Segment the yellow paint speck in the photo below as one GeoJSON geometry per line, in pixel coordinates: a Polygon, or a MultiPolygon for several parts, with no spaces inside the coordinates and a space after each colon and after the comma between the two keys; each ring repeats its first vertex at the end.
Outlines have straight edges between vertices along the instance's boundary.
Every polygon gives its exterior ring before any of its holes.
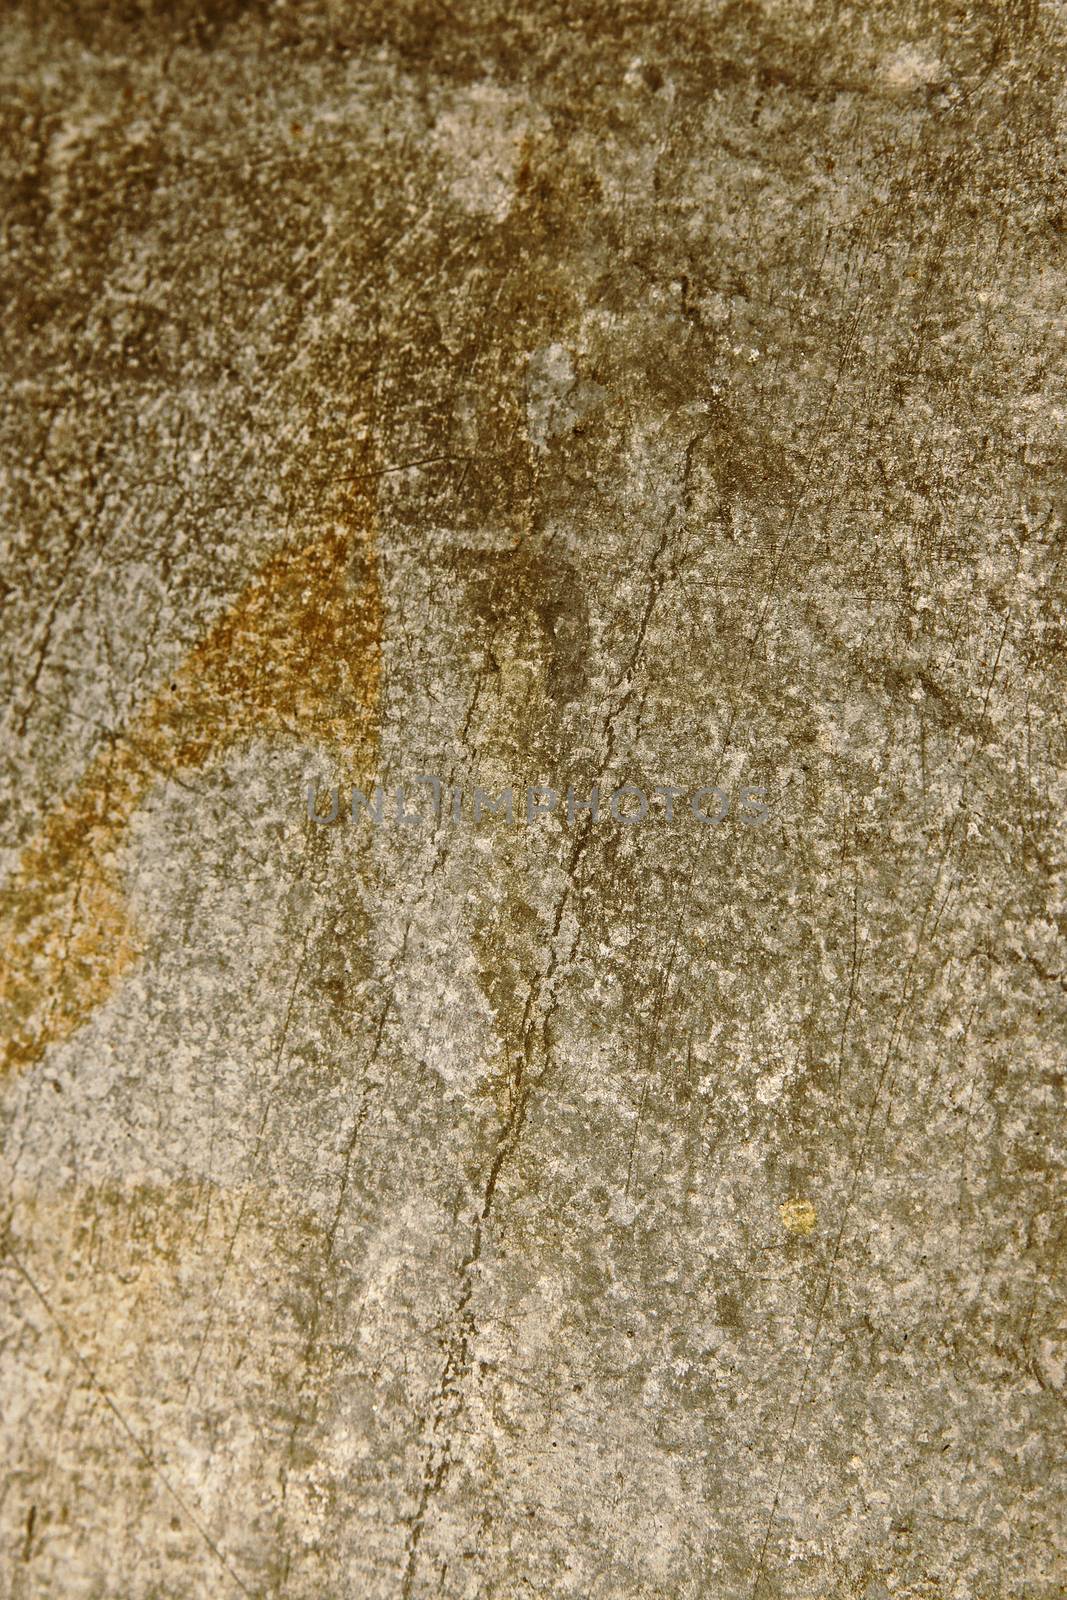
{"type": "Polygon", "coordinates": [[[780,1205],[780,1214],[783,1225],[788,1232],[801,1235],[808,1235],[814,1230],[817,1220],[816,1209],[810,1201],[802,1199],[792,1199],[780,1205]]]}

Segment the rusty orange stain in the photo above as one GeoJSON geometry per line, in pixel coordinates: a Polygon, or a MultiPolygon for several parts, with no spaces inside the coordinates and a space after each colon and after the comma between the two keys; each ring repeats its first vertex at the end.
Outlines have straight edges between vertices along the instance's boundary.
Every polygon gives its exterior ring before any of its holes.
{"type": "Polygon", "coordinates": [[[0,1068],[22,1067],[38,1059],[50,1043],[69,1037],[109,995],[140,952],[130,920],[114,859],[133,816],[154,782],[207,766],[232,745],[253,736],[292,737],[328,745],[360,773],[367,766],[378,739],[382,613],[372,496],[351,493],[345,523],[300,547],[283,549],[271,557],[162,689],[88,768],[75,789],[51,814],[23,852],[0,906],[0,1068]]]}

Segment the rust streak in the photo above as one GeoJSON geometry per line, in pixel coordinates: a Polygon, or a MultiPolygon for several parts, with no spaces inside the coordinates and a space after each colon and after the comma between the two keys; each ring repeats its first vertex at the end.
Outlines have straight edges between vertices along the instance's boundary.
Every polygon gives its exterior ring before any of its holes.
{"type": "Polygon", "coordinates": [[[358,773],[370,764],[378,739],[382,613],[372,495],[353,491],[343,522],[304,546],[285,548],[271,558],[188,656],[180,669],[89,767],[72,793],[53,811],[25,850],[0,902],[0,1068],[21,1068],[40,1058],[49,1044],[70,1037],[108,996],[140,953],[116,867],[116,855],[136,810],[160,777],[207,768],[230,746],[255,736],[301,739],[329,746],[358,773]]]}

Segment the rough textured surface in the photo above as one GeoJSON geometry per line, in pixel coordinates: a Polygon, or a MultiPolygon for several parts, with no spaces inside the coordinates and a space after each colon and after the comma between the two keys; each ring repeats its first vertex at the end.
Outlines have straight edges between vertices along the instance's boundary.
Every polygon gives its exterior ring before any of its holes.
{"type": "Polygon", "coordinates": [[[1067,1587],[1062,1460],[1067,1339],[1060,1176],[1065,1041],[1063,467],[1063,10],[1043,3],[630,3],[42,4],[7,7],[0,37],[3,205],[2,1024],[3,1592],[13,1597],[694,1600],[1051,1600],[1067,1587]],[[424,784],[417,827],[392,822],[392,790],[422,772],[462,786],[766,785],[771,821],[707,826],[657,800],[647,821],[433,817],[424,784]],[[385,823],[309,820],[305,782],[368,788],[379,775],[391,790],[385,823]]]}

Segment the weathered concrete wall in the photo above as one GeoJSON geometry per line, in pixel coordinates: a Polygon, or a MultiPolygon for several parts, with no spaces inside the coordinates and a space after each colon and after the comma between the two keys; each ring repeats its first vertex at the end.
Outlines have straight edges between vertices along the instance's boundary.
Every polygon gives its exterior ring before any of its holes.
{"type": "Polygon", "coordinates": [[[614,4],[116,5],[71,2],[8,7],[0,40],[4,228],[2,901],[3,1411],[0,1571],[13,1598],[325,1597],[1048,1600],[1065,1592],[1062,1438],[1067,1344],[1060,1175],[1065,1012],[1062,432],[1064,11],[1048,4],[614,4]],[[734,806],[718,827],[654,800],[649,820],[471,817],[473,786],[725,786],[734,806]],[[391,791],[422,772],[464,787],[464,817],[418,825],[396,826],[391,791]],[[369,786],[389,784],[387,821],[310,822],[304,784],[369,786]],[[742,785],[765,786],[771,820],[753,828],[735,811],[742,785]]]}

